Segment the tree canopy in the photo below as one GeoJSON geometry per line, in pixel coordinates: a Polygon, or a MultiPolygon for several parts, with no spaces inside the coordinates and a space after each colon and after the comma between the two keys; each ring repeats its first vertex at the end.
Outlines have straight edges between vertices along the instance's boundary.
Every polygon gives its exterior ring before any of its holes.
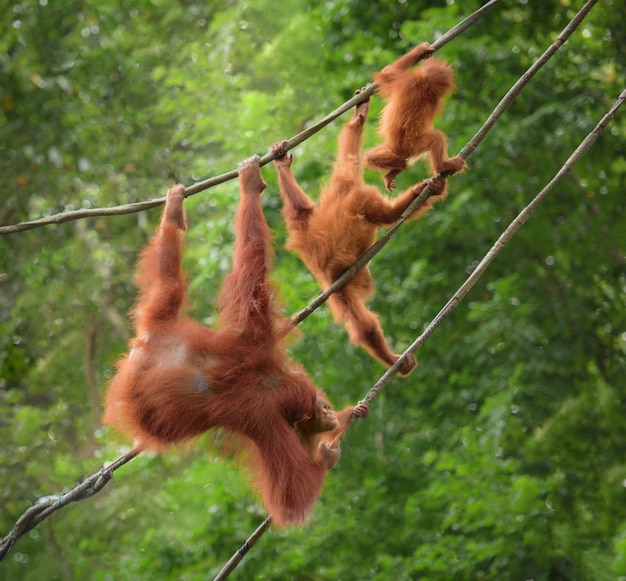
{"type": "MultiPolygon", "coordinates": [[[[269,530],[233,574],[233,578],[295,580],[480,579],[595,580],[626,578],[626,235],[626,120],[623,109],[575,169],[555,188],[462,303],[416,354],[420,366],[407,378],[396,378],[373,404],[369,419],[357,422],[344,439],[339,465],[331,472],[308,527],[269,530]]],[[[313,124],[371,80],[372,74],[420,42],[432,42],[483,3],[478,1],[261,0],[253,2],[175,0],[30,2],[15,0],[0,10],[0,175],[4,176],[0,223],[6,225],[74,209],[113,206],[162,196],[173,182],[191,183],[235,168],[238,162],[313,124]]],[[[136,257],[158,223],[159,210],[73,221],[0,237],[0,538],[39,496],[64,491],[128,447],[100,423],[102,395],[132,332],[126,315],[136,296],[133,273],[136,257]]],[[[378,313],[395,352],[406,349],[470,273],[509,222],[552,177],[626,87],[626,3],[600,0],[569,40],[528,85],[468,161],[468,171],[449,179],[449,196],[418,222],[406,224],[370,265],[378,292],[368,305],[378,313]]],[[[265,516],[241,469],[215,456],[209,435],[192,446],[159,455],[142,454],[118,471],[104,492],[62,510],[23,537],[0,565],[0,579],[211,579],[265,516]]],[[[457,86],[437,124],[448,135],[451,156],[467,143],[510,87],[559,34],[583,3],[567,0],[504,2],[436,54],[454,66],[457,86]]],[[[217,291],[230,266],[238,183],[233,180],[187,199],[189,230],[185,257],[195,318],[211,325],[217,291]]],[[[289,349],[339,409],[363,396],[385,368],[349,340],[323,306],[303,322],[289,349]]],[[[265,166],[264,212],[277,242],[273,276],[288,314],[303,308],[320,290],[297,256],[286,250],[275,171],[265,166]]],[[[304,189],[314,198],[330,174],[340,125],[349,113],[295,148],[294,170],[304,189]]],[[[420,160],[398,178],[398,190],[427,177],[427,166],[420,160]]],[[[365,146],[377,143],[375,116],[383,103],[373,97],[365,146]]],[[[380,175],[367,170],[366,181],[383,187],[380,175]]]]}

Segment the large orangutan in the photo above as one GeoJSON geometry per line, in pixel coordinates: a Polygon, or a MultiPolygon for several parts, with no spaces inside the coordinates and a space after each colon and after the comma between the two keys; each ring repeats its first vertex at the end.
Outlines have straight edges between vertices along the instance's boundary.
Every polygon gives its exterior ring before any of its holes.
{"type": "Polygon", "coordinates": [[[430,58],[434,51],[428,43],[423,43],[373,76],[378,86],[377,93],[388,100],[380,116],[379,131],[385,142],[364,153],[364,163],[370,168],[385,172],[384,183],[389,191],[396,187],[395,179],[407,166],[409,161],[428,152],[433,175],[444,171],[449,176],[465,168],[465,161],[459,157],[447,158],[447,142],[445,134],[434,128],[434,119],[442,110],[444,96],[454,88],[454,79],[451,67],[443,61],[430,58]],[[413,70],[408,69],[423,58],[429,59],[413,70]]]}
{"type": "Polygon", "coordinates": [[[170,188],[158,231],[141,254],[138,266],[139,299],[133,311],[136,334],[107,391],[104,418],[105,423],[136,439],[139,449],[162,450],[173,444],[185,442],[214,427],[221,427],[233,435],[248,462],[255,483],[274,522],[280,525],[304,522],[315,504],[328,470],[335,465],[339,452],[339,441],[354,416],[365,417],[369,411],[365,403],[350,407],[335,415],[323,392],[315,387],[302,368],[288,358],[282,340],[289,326],[279,315],[268,276],[268,266],[271,260],[271,236],[261,209],[260,197],[265,185],[260,172],[258,155],[239,165],[241,199],[235,222],[236,242],[233,269],[225,281],[220,296],[219,330],[212,330],[189,318],[185,308],[187,284],[181,269],[183,235],[186,228],[183,206],[184,188],[181,184],[170,188]]]}
{"type": "MultiPolygon", "coordinates": [[[[364,182],[360,156],[364,126],[369,108],[369,100],[358,105],[350,121],[345,124],[340,136],[336,163],[329,183],[320,193],[319,203],[315,204],[300,188],[291,170],[293,156],[285,154],[285,141],[274,144],[270,150],[276,157],[274,164],[278,172],[280,191],[284,201],[283,214],[289,234],[287,247],[296,251],[325,290],[362,255],[374,243],[378,227],[392,225],[428,183],[435,195],[442,195],[446,186],[445,178],[437,177],[410,187],[392,200],[387,199],[376,187],[369,186],[364,182]]],[[[394,364],[399,357],[391,351],[387,344],[377,315],[367,309],[364,303],[374,292],[372,277],[366,265],[344,287],[329,297],[328,302],[336,321],[345,324],[352,342],[363,347],[387,366],[394,364]]],[[[411,355],[404,358],[400,371],[405,376],[416,367],[416,359],[411,355]]],[[[410,219],[417,218],[430,208],[432,203],[430,198],[410,219]]]]}

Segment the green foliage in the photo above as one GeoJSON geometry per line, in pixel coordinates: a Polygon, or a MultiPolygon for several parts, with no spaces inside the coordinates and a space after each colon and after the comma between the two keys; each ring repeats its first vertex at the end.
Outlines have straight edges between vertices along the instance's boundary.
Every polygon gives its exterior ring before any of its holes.
{"type": "MultiPolygon", "coordinates": [[[[395,380],[374,403],[369,419],[357,422],[343,441],[341,462],[330,475],[310,524],[302,529],[269,530],[244,560],[232,578],[313,580],[470,579],[600,580],[626,578],[626,440],[622,432],[626,398],[626,206],[626,128],[623,110],[571,174],[550,194],[469,295],[418,351],[419,367],[409,378],[395,380]]],[[[1,222],[7,224],[73,209],[115,205],[162,195],[173,181],[191,182],[233,169],[238,161],[300,131],[335,108],[371,79],[371,74],[420,41],[434,40],[482,2],[262,0],[258,2],[75,2],[8,3],[0,13],[0,173],[4,176],[1,222]]],[[[67,490],[119,453],[118,440],[100,425],[100,400],[130,333],[126,315],[135,295],[132,273],[136,256],[159,219],[154,212],[73,222],[0,238],[0,536],[38,496],[67,490]]],[[[449,180],[450,195],[422,220],[404,226],[371,265],[379,293],[371,301],[395,350],[406,348],[464,280],[504,228],[557,171],[626,85],[625,3],[599,1],[580,28],[533,80],[469,159],[469,170],[449,180]]],[[[242,472],[231,463],[217,459],[207,438],[197,446],[156,457],[144,454],[120,470],[104,492],[64,509],[22,538],[0,567],[0,579],[210,579],[265,517],[242,472]]],[[[457,88],[438,123],[454,154],[470,139],[509,88],[568,23],[579,7],[567,0],[519,1],[503,3],[439,53],[455,67],[457,88]]],[[[186,258],[194,316],[212,325],[216,294],[230,266],[237,185],[232,181],[187,200],[189,231],[186,258]]],[[[385,369],[348,339],[323,306],[289,340],[290,351],[339,407],[359,399],[385,369]]],[[[299,259],[286,250],[275,172],[267,166],[264,211],[277,239],[273,274],[287,313],[297,312],[319,291],[299,259]]],[[[294,170],[304,189],[314,198],[329,174],[343,117],[296,148],[294,170]]],[[[398,178],[400,189],[424,178],[427,168],[420,160],[398,178]]],[[[382,103],[373,98],[365,145],[377,142],[374,119],[382,103]]],[[[380,175],[368,170],[366,180],[381,185],[380,175]]]]}

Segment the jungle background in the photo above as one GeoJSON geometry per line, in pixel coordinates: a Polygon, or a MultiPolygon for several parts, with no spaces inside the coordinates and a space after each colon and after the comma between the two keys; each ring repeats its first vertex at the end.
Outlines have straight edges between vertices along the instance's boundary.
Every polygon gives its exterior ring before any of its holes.
{"type": "MultiPolygon", "coordinates": [[[[556,187],[467,297],[416,354],[420,365],[408,378],[396,378],[343,440],[341,461],[330,475],[308,527],[269,530],[232,575],[232,579],[312,580],[499,579],[569,580],[626,578],[626,111],[621,111],[580,164],[556,187]]],[[[478,1],[259,0],[254,2],[173,0],[27,2],[1,1],[0,76],[0,223],[9,224],[74,209],[103,207],[163,196],[171,183],[191,183],[235,168],[239,161],[297,133],[347,100],[375,72],[420,42],[431,42],[481,5],[478,1]]],[[[126,315],[135,298],[133,271],[137,254],[155,229],[159,210],[69,222],[0,237],[0,537],[39,496],[65,491],[129,448],[100,423],[102,395],[132,332],[126,315]]],[[[626,8],[622,0],[600,0],[576,32],[526,88],[470,158],[467,172],[449,179],[450,195],[422,220],[406,224],[371,264],[378,292],[371,302],[395,351],[406,349],[454,292],[507,225],[556,172],[625,88],[626,8]]],[[[159,456],[144,454],[119,470],[104,492],[61,510],[21,539],[0,565],[0,580],[210,580],[266,515],[237,466],[216,458],[206,437],[193,446],[159,456]]],[[[582,5],[582,0],[506,0],[437,54],[455,67],[457,87],[437,125],[448,134],[450,156],[465,145],[513,83],[549,45],[582,5]]],[[[194,316],[210,325],[217,291],[230,266],[238,189],[234,180],[187,199],[189,228],[185,258],[194,316]]],[[[385,368],[352,344],[323,306],[303,323],[289,350],[340,408],[361,398],[385,368]]],[[[297,256],[286,250],[275,171],[265,166],[264,212],[277,240],[273,276],[288,314],[303,308],[319,290],[297,256]]],[[[350,112],[295,149],[294,172],[305,190],[315,198],[331,171],[339,128],[350,112]]],[[[398,178],[402,189],[429,175],[420,161],[398,178]]],[[[365,146],[376,144],[375,119],[382,102],[373,97],[365,146]]],[[[383,186],[380,174],[366,172],[367,182],[383,186]]]]}

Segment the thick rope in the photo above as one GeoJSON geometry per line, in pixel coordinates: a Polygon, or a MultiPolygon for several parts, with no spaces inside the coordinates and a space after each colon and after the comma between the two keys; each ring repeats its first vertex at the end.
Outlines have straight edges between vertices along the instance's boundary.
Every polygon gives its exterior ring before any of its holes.
{"type": "Polygon", "coordinates": [[[138,450],[134,449],[114,460],[111,464],[92,475],[70,491],[57,495],[50,495],[39,498],[35,504],[28,508],[17,521],[10,533],[0,541],[0,560],[1,562],[14,545],[17,539],[28,532],[53,513],[72,502],[77,502],[88,498],[103,489],[113,477],[113,472],[140,454],[138,450]]]}

